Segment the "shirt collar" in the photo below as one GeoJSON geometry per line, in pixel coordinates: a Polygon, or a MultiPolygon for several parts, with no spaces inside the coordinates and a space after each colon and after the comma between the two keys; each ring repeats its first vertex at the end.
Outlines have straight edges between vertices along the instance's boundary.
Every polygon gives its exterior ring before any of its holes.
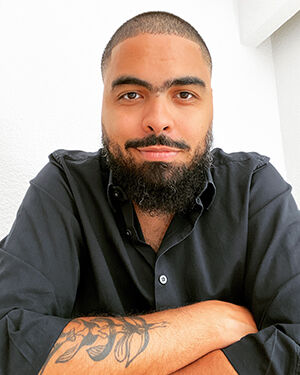
{"type": "MultiPolygon", "coordinates": [[[[196,198],[197,205],[203,207],[207,210],[210,208],[215,198],[216,193],[216,189],[210,169],[206,170],[207,179],[206,184],[202,190],[196,198]]],[[[125,192],[120,186],[114,185],[113,180],[112,172],[113,171],[109,170],[109,176],[107,188],[107,198],[110,205],[113,211],[115,212],[118,205],[128,200],[128,198],[125,192]]]]}
{"type": "Polygon", "coordinates": [[[199,204],[198,202],[201,202],[203,207],[207,210],[210,208],[215,198],[216,193],[216,189],[211,172],[211,169],[206,169],[206,174],[207,178],[205,186],[196,198],[196,203],[199,204]]]}

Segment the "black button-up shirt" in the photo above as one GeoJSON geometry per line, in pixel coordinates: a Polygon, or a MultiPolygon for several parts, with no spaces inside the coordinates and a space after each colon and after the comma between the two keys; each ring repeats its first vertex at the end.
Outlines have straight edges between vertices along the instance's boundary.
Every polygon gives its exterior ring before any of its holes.
{"type": "Polygon", "coordinates": [[[300,337],[300,217],[291,193],[291,189],[265,157],[254,153],[227,154],[215,148],[213,166],[207,173],[207,185],[196,198],[196,207],[188,214],[174,216],[157,253],[145,242],[134,208],[120,187],[114,185],[112,177],[101,151],[94,153],[59,150],[50,155],[50,161],[31,183],[9,235],[0,242],[0,375],[17,374],[30,375],[38,372],[64,326],[74,317],[97,314],[116,315],[141,314],[210,299],[217,299],[245,306],[252,312],[259,330],[257,334],[250,335],[222,350],[239,374],[300,374],[299,348],[300,337]]]}

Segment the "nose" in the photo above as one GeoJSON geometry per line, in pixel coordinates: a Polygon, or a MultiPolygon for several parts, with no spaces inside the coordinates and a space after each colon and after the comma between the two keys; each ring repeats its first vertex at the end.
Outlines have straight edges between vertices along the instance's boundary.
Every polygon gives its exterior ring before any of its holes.
{"type": "Polygon", "coordinates": [[[171,110],[170,105],[167,100],[163,95],[158,95],[153,98],[149,99],[149,101],[146,106],[144,112],[143,121],[142,126],[143,124],[143,130],[147,133],[154,133],[157,135],[163,133],[161,132],[166,132],[170,133],[174,125],[173,117],[174,115],[171,110]]]}

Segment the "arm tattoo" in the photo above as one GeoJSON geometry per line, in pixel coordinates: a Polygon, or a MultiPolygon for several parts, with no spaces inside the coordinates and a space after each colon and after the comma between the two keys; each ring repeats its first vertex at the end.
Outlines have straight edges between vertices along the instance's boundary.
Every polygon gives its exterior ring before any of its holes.
{"type": "Polygon", "coordinates": [[[97,362],[106,358],[112,351],[117,362],[124,362],[126,369],[134,359],[145,350],[149,342],[149,331],[156,328],[167,326],[168,322],[154,323],[148,323],[141,317],[119,317],[114,319],[103,317],[96,317],[90,320],[78,318],[72,321],[79,325],[77,330],[73,328],[68,331],[63,331],[51,351],[39,374],[42,375],[48,362],[61,347],[67,346],[67,349],[56,359],[55,363],[65,363],[70,361],[84,346],[88,355],[92,360],[97,362]],[[132,345],[133,338],[138,344],[132,345]]]}

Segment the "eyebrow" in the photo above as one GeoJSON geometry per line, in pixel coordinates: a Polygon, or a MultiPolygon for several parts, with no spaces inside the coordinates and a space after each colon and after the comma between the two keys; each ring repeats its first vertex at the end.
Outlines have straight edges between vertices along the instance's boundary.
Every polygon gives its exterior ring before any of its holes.
{"type": "Polygon", "coordinates": [[[197,77],[191,76],[187,76],[185,77],[175,78],[175,79],[167,81],[164,83],[164,87],[169,88],[173,86],[190,85],[197,85],[202,87],[205,88],[206,86],[205,82],[201,79],[197,77]]]}
{"type": "Polygon", "coordinates": [[[171,87],[175,86],[196,85],[205,88],[206,86],[205,82],[201,79],[197,77],[191,76],[180,77],[165,81],[161,87],[153,87],[153,85],[148,82],[133,76],[121,76],[113,81],[111,86],[113,91],[117,87],[123,85],[136,85],[144,87],[150,91],[163,91],[171,87]]]}
{"type": "Polygon", "coordinates": [[[121,76],[112,82],[112,90],[121,85],[135,85],[142,86],[146,88],[150,91],[154,90],[153,89],[152,85],[146,81],[145,81],[133,76],[121,76]]]}

